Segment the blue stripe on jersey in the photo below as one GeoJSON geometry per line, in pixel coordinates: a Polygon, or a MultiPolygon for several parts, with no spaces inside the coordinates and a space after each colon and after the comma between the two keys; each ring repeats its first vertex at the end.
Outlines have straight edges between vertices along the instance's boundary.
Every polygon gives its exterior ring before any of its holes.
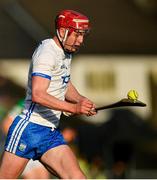
{"type": "Polygon", "coordinates": [[[18,145],[18,143],[22,134],[22,133],[28,124],[29,123],[29,119],[32,113],[35,106],[35,103],[31,103],[30,107],[27,113],[26,112],[26,116],[25,119],[21,119],[17,124],[13,132],[9,143],[6,149],[7,151],[15,153],[16,149],[18,145]]]}
{"type": "Polygon", "coordinates": [[[51,76],[41,73],[37,72],[32,73],[32,76],[38,76],[49,79],[50,80],[51,80],[51,76]]]}

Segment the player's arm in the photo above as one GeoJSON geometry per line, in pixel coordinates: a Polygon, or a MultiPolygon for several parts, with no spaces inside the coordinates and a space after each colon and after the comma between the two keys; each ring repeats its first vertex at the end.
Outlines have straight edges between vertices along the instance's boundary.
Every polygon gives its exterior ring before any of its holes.
{"type": "Polygon", "coordinates": [[[32,79],[32,101],[40,104],[49,108],[62,111],[66,111],[74,113],[76,108],[75,104],[69,103],[65,101],[60,100],[53,96],[47,93],[47,90],[49,86],[50,82],[50,80],[49,79],[38,76],[33,76],[32,79]]]}
{"type": "Polygon", "coordinates": [[[88,110],[88,115],[94,115],[95,113],[95,107],[96,107],[94,103],[92,101],[85,97],[80,94],[74,86],[70,80],[68,83],[67,91],[66,92],[65,97],[68,102],[72,102],[77,104],[81,103],[85,101],[85,102],[87,101],[89,102],[91,107],[90,108],[90,113],[88,110]]]}
{"type": "Polygon", "coordinates": [[[87,115],[92,106],[91,102],[88,100],[83,101],[79,103],[72,103],[65,101],[60,100],[57,98],[47,93],[47,90],[49,86],[50,82],[50,80],[49,79],[38,76],[33,76],[32,79],[32,101],[40,104],[49,108],[61,111],[69,112],[75,114],[85,114],[87,115]]]}
{"type": "Polygon", "coordinates": [[[67,90],[65,95],[65,99],[70,102],[76,103],[80,101],[85,98],[85,97],[80,94],[74,86],[70,80],[68,83],[68,85],[67,90]]]}

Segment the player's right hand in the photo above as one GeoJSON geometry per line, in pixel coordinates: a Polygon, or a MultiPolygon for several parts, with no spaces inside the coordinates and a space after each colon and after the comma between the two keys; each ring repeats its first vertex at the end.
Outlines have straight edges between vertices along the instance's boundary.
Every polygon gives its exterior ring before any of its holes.
{"type": "Polygon", "coordinates": [[[94,103],[87,98],[85,98],[81,99],[76,105],[75,103],[75,114],[83,114],[89,116],[95,115],[96,113],[95,107],[96,107],[94,103]]]}

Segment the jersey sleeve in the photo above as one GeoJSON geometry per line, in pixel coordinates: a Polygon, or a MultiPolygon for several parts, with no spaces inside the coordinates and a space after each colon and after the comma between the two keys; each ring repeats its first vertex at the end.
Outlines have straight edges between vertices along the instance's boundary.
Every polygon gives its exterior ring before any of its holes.
{"type": "Polygon", "coordinates": [[[46,78],[51,79],[53,70],[55,68],[56,60],[55,52],[53,52],[48,46],[44,46],[42,47],[38,47],[34,54],[33,53],[33,58],[32,56],[33,63],[32,76],[38,76],[46,78]]]}

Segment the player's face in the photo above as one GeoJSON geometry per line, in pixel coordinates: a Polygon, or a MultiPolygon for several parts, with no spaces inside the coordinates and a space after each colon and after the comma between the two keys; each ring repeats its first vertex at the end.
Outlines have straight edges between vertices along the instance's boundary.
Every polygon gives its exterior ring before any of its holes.
{"type": "Polygon", "coordinates": [[[67,39],[64,45],[64,48],[70,52],[73,52],[71,53],[78,51],[80,47],[83,43],[85,34],[84,32],[77,32],[73,31],[67,38],[67,39]]]}

